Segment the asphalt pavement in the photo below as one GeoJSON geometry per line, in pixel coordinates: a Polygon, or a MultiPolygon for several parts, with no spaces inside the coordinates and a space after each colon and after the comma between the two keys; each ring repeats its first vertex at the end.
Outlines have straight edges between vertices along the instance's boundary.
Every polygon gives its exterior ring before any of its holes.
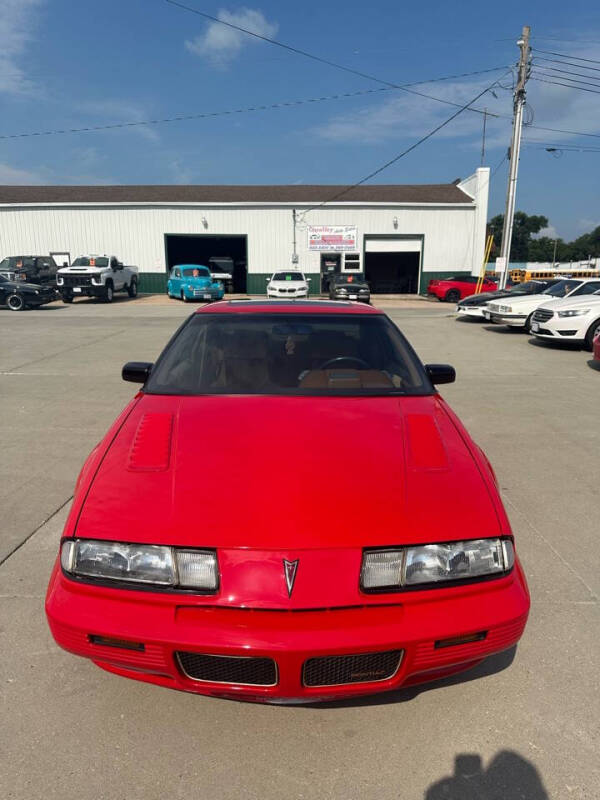
{"type": "Polygon", "coordinates": [[[0,796],[11,800],[64,799],[261,798],[376,798],[380,800],[494,800],[593,799],[600,797],[600,643],[598,529],[600,498],[598,479],[600,373],[591,367],[585,351],[539,345],[523,334],[454,318],[448,304],[382,301],[424,361],[453,363],[458,381],[441,390],[488,456],[497,473],[532,592],[530,623],[518,648],[488,660],[470,672],[436,684],[354,701],[305,707],[268,706],[205,698],[115,677],[55,646],[42,611],[45,589],[78,472],[86,456],[137,388],[120,380],[120,368],[126,360],[153,360],[192,307],[188,304],[118,299],[110,306],[84,300],[19,314],[0,309],[0,395],[3,401],[0,422],[0,629],[2,705],[0,796]]]}

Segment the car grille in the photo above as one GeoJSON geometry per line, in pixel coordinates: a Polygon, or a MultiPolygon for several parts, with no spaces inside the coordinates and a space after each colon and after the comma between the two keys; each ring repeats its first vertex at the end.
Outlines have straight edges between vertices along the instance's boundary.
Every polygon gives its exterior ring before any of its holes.
{"type": "Polygon", "coordinates": [[[176,656],[183,671],[188,678],[200,681],[216,683],[258,686],[273,686],[277,684],[277,667],[275,661],[270,658],[248,657],[233,657],[184,652],[177,652],[176,656]]]}
{"type": "Polygon", "coordinates": [[[303,665],[303,684],[308,687],[316,687],[358,683],[366,683],[383,681],[389,679],[395,675],[400,665],[403,653],[402,649],[384,652],[337,656],[321,657],[308,659],[303,665]]]}
{"type": "Polygon", "coordinates": [[[67,276],[63,276],[63,285],[69,287],[77,287],[88,286],[92,285],[92,280],[90,276],[67,276]]]}
{"type": "Polygon", "coordinates": [[[554,312],[549,310],[543,309],[539,309],[535,311],[533,316],[533,320],[539,322],[544,322],[550,320],[554,316],[554,312]]]}

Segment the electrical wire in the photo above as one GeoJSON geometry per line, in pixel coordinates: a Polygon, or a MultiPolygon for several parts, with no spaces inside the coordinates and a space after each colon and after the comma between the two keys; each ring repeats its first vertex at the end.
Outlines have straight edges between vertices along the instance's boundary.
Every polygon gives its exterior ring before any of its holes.
{"type": "Polygon", "coordinates": [[[359,180],[343,189],[324,201],[303,211],[303,217],[308,213],[324,206],[337,200],[359,186],[370,180],[397,162],[433,136],[457,117],[471,105],[495,86],[496,81],[480,92],[471,100],[445,120],[396,156],[389,160],[373,171],[359,180]]]}
{"type": "MultiPolygon", "coordinates": [[[[74,128],[10,134],[0,134],[0,140],[53,135],[80,133],[141,126],[147,126],[181,121],[185,121],[277,109],[321,102],[343,99],[396,90],[394,86],[383,86],[378,88],[374,88],[304,99],[300,99],[220,111],[178,115],[159,119],[140,121],[132,121],[74,128]]],[[[407,83],[402,86],[407,87],[438,82],[487,73],[505,69],[505,66],[498,67],[407,83]]],[[[488,111],[488,116],[498,116],[488,111]]]]}
{"type": "MultiPolygon", "coordinates": [[[[530,48],[534,51],[543,53],[547,55],[551,55],[558,56],[562,58],[568,58],[573,59],[577,61],[584,61],[590,63],[595,63],[600,64],[600,60],[595,59],[591,59],[575,56],[577,55],[569,54],[559,53],[551,51],[546,51],[542,49],[534,48],[530,48]]],[[[172,2],[172,0],[167,0],[167,2],[172,2]]]]}
{"type": "Polygon", "coordinates": [[[546,80],[538,77],[531,76],[530,80],[532,80],[552,85],[560,86],[571,89],[583,91],[587,92],[592,93],[600,94],[600,91],[596,91],[593,89],[589,89],[581,86],[571,85],[569,84],[546,80]]]}
{"type": "Polygon", "coordinates": [[[541,61],[561,64],[562,65],[569,66],[581,69],[585,69],[589,71],[596,71],[600,72],[600,68],[594,67],[588,67],[583,64],[577,64],[567,61],[556,59],[549,59],[542,56],[535,56],[536,61],[541,61]]]}
{"type": "MultiPolygon", "coordinates": [[[[551,73],[545,72],[541,72],[538,67],[534,75],[541,76],[539,75],[549,78],[553,78],[557,80],[564,81],[569,81],[569,86],[572,82],[572,84],[581,84],[594,87],[600,89],[600,83],[594,82],[584,81],[580,79],[576,78],[571,78],[560,75],[555,75],[551,73]]],[[[580,88],[575,86],[572,88],[580,88]]]]}
{"type": "Polygon", "coordinates": [[[566,75],[572,75],[581,77],[586,78],[590,80],[596,81],[600,81],[600,76],[589,75],[587,74],[564,70],[554,67],[543,64],[538,64],[537,62],[533,62],[533,66],[539,69],[543,69],[549,71],[560,73],[566,75]]]}

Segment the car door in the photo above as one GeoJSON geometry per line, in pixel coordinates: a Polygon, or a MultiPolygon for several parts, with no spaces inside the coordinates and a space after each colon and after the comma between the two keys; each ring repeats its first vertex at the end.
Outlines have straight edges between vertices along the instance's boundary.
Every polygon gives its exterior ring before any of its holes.
{"type": "Polygon", "coordinates": [[[172,271],[170,281],[170,292],[172,295],[179,296],[181,289],[181,273],[180,269],[176,267],[172,271]]]}
{"type": "Polygon", "coordinates": [[[122,289],[124,284],[124,275],[122,266],[115,257],[111,257],[110,261],[111,275],[112,280],[114,289],[117,290],[122,289]]]}

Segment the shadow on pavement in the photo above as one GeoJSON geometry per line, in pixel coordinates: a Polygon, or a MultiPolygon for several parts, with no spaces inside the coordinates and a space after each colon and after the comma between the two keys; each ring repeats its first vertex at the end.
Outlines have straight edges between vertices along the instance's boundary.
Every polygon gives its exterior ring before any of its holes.
{"type": "Polygon", "coordinates": [[[597,361],[593,359],[587,360],[587,364],[592,370],[600,372],[600,361],[597,361]]]}
{"type": "Polygon", "coordinates": [[[528,340],[531,345],[542,348],[566,351],[567,350],[578,351],[583,349],[582,345],[571,342],[563,341],[551,341],[539,339],[535,337],[532,337],[528,340]]]}
{"type": "Polygon", "coordinates": [[[468,324],[479,324],[487,322],[484,317],[475,317],[461,316],[457,316],[456,319],[457,322],[468,324]]]}
{"type": "Polygon", "coordinates": [[[489,324],[484,327],[485,331],[486,330],[494,333],[507,335],[512,334],[521,334],[525,332],[523,328],[519,327],[511,326],[489,324]]]}
{"type": "Polygon", "coordinates": [[[454,775],[442,779],[429,787],[424,794],[424,800],[509,800],[518,798],[522,800],[549,800],[549,796],[535,767],[527,760],[514,751],[504,750],[497,753],[488,765],[486,770],[483,766],[481,756],[477,754],[460,754],[455,757],[454,775]]]}
{"type": "Polygon", "coordinates": [[[437,688],[446,687],[467,682],[498,673],[508,668],[514,660],[517,647],[513,646],[507,650],[489,657],[474,667],[462,673],[416,686],[382,693],[338,700],[302,704],[305,708],[324,709],[372,706],[406,702],[411,701],[422,693],[437,688]]]}

